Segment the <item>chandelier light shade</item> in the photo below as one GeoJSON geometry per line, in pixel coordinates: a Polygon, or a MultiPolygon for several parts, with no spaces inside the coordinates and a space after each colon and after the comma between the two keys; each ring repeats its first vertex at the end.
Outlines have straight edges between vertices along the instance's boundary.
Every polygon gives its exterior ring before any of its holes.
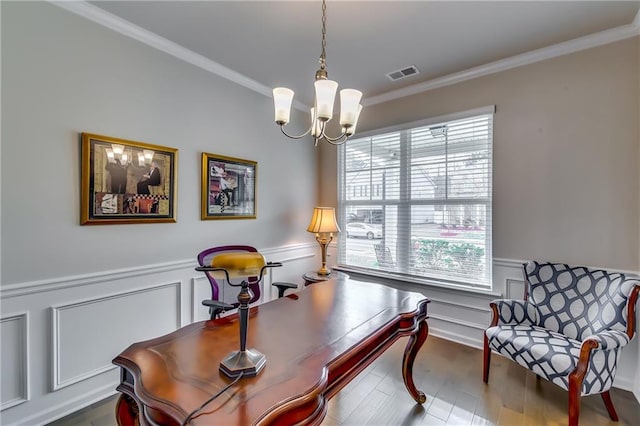
{"type": "Polygon", "coordinates": [[[289,135],[284,128],[290,120],[290,113],[293,100],[294,92],[288,88],[278,87],[273,90],[273,94],[275,114],[275,121],[280,127],[283,134],[292,139],[299,139],[310,133],[316,146],[320,140],[324,140],[335,146],[345,142],[347,138],[353,135],[362,107],[361,103],[362,92],[354,89],[344,89],[340,91],[340,122],[341,134],[331,138],[326,133],[327,124],[333,117],[333,109],[338,83],[328,79],[328,74],[326,68],[326,1],[322,0],[322,49],[319,61],[320,67],[316,72],[314,85],[315,89],[315,96],[314,105],[311,109],[311,124],[307,131],[300,135],[289,135]]]}
{"type": "Polygon", "coordinates": [[[330,275],[331,271],[326,266],[326,256],[328,244],[332,241],[334,232],[340,232],[340,229],[337,223],[335,215],[335,209],[331,207],[315,207],[311,220],[307,229],[307,231],[316,234],[316,241],[321,245],[322,266],[317,272],[318,275],[330,275]]]}

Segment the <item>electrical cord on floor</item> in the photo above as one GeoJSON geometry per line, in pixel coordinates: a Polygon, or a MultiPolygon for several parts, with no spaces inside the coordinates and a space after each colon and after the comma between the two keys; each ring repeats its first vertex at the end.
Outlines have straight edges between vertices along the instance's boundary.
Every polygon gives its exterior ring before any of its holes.
{"type": "Polygon", "coordinates": [[[186,425],[191,423],[191,419],[201,410],[207,405],[225,392],[234,385],[244,376],[244,372],[240,372],[242,373],[230,383],[208,399],[202,404],[197,408],[190,413],[185,419],[182,424],[182,426],[186,426],[186,425]]]}

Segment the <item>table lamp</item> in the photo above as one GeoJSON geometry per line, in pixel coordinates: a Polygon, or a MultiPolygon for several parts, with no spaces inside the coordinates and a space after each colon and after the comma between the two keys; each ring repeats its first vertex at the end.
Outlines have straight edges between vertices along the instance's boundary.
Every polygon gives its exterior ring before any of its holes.
{"type": "Polygon", "coordinates": [[[240,350],[231,352],[221,363],[218,369],[228,377],[233,378],[241,375],[249,377],[258,375],[266,364],[266,356],[255,349],[247,349],[248,311],[248,304],[252,297],[249,287],[249,281],[244,277],[257,276],[257,282],[261,281],[267,269],[282,266],[281,262],[266,262],[262,254],[258,253],[224,253],[216,256],[212,259],[211,266],[197,267],[196,270],[211,272],[221,278],[225,278],[230,286],[238,286],[242,288],[238,295],[240,324],[239,323],[240,339],[240,350]],[[241,279],[240,283],[232,283],[232,278],[241,279]]]}
{"type": "Polygon", "coordinates": [[[315,233],[317,242],[321,245],[322,266],[317,272],[318,275],[328,276],[331,272],[326,266],[326,258],[327,246],[332,240],[334,232],[341,232],[336,221],[335,212],[334,208],[330,207],[315,207],[310,223],[307,229],[308,232],[315,233]]]}

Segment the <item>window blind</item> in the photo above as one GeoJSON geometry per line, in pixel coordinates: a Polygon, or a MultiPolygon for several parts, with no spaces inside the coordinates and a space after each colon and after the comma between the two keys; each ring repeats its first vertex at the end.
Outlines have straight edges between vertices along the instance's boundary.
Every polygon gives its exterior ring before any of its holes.
{"type": "Polygon", "coordinates": [[[453,119],[430,120],[371,133],[367,136],[347,141],[338,150],[338,215],[343,230],[338,247],[338,263],[343,266],[428,279],[451,284],[490,288],[492,277],[491,217],[493,112],[476,112],[470,115],[459,114],[453,119]]]}

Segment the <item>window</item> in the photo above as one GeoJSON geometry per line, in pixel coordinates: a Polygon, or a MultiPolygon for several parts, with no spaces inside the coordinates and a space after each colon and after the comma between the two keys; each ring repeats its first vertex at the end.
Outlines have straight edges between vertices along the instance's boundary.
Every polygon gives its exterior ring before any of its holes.
{"type": "Polygon", "coordinates": [[[382,272],[451,284],[491,288],[492,253],[491,246],[492,144],[493,106],[451,116],[385,129],[348,141],[339,148],[338,161],[339,202],[338,215],[343,228],[339,246],[338,264],[370,272],[382,272]]]}

